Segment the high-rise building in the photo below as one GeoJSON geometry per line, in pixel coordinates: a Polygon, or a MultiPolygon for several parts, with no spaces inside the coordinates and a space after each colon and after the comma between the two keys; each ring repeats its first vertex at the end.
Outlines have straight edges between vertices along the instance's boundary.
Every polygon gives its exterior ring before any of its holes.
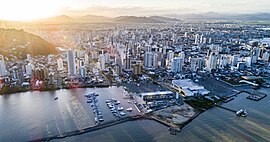
{"type": "Polygon", "coordinates": [[[122,73],[122,66],[117,64],[116,63],[115,70],[116,74],[121,75],[122,73]]]}
{"type": "Polygon", "coordinates": [[[203,40],[204,36],[202,34],[200,37],[200,42],[198,43],[203,43],[203,40]]]}
{"type": "Polygon", "coordinates": [[[218,61],[218,65],[220,69],[222,69],[227,66],[228,61],[227,56],[227,55],[222,54],[219,59],[218,61]]]}
{"type": "Polygon", "coordinates": [[[152,68],[153,66],[153,53],[151,52],[146,52],[144,56],[144,66],[148,68],[152,68]]]}
{"type": "Polygon", "coordinates": [[[199,43],[199,34],[197,34],[195,35],[195,39],[194,43],[197,44],[199,43]]]}
{"type": "Polygon", "coordinates": [[[89,58],[88,54],[85,54],[84,60],[86,65],[90,64],[89,63],[89,58]]]}
{"type": "Polygon", "coordinates": [[[30,54],[27,54],[27,60],[30,61],[32,60],[32,58],[30,54]]]}
{"type": "Polygon", "coordinates": [[[60,71],[64,70],[63,61],[63,59],[59,58],[57,61],[57,69],[60,71]]]}
{"type": "Polygon", "coordinates": [[[141,63],[138,63],[134,65],[133,68],[133,74],[136,75],[141,75],[142,73],[142,68],[140,64],[141,63]]]}
{"type": "Polygon", "coordinates": [[[14,80],[19,80],[19,68],[16,66],[15,65],[12,69],[12,76],[14,80]]]}
{"type": "Polygon", "coordinates": [[[186,31],[184,34],[185,39],[186,38],[188,37],[188,33],[186,31]]]}
{"type": "Polygon", "coordinates": [[[184,65],[185,57],[185,53],[183,51],[179,53],[179,57],[182,58],[182,65],[184,65]]]}
{"type": "Polygon", "coordinates": [[[172,62],[172,66],[171,69],[173,73],[178,73],[182,72],[183,64],[182,65],[183,61],[182,62],[183,58],[177,57],[175,57],[172,62]]]}
{"type": "Polygon", "coordinates": [[[86,68],[84,67],[80,67],[79,69],[79,73],[80,77],[85,78],[86,76],[86,68]]]}
{"type": "Polygon", "coordinates": [[[251,54],[252,54],[251,57],[251,63],[257,63],[257,61],[261,52],[261,48],[257,47],[256,47],[252,49],[251,54]]]}
{"type": "Polygon", "coordinates": [[[216,69],[217,65],[217,53],[211,53],[209,57],[207,67],[209,70],[216,69]]]}
{"type": "Polygon", "coordinates": [[[197,64],[198,70],[203,70],[203,69],[205,62],[204,58],[198,58],[198,62],[197,60],[198,63],[197,64]]]}
{"type": "Polygon", "coordinates": [[[170,67],[171,65],[172,60],[174,57],[174,52],[170,50],[167,54],[167,62],[166,66],[170,67]]]}
{"type": "Polygon", "coordinates": [[[131,67],[131,61],[129,57],[126,59],[124,59],[124,64],[125,62],[124,66],[124,70],[132,70],[131,67]]]}
{"type": "Polygon", "coordinates": [[[233,55],[231,60],[231,64],[234,66],[236,66],[240,57],[240,55],[236,54],[238,55],[233,55]]]}
{"type": "Polygon", "coordinates": [[[156,53],[154,53],[153,56],[153,66],[154,68],[158,68],[158,61],[159,55],[156,53]]]}
{"type": "Polygon", "coordinates": [[[48,56],[48,63],[51,63],[53,59],[54,55],[50,54],[48,56]]]}
{"type": "Polygon", "coordinates": [[[270,55],[269,51],[267,51],[264,53],[263,54],[262,60],[266,62],[270,61],[269,60],[270,55]]]}
{"type": "Polygon", "coordinates": [[[192,58],[190,59],[191,71],[193,72],[197,72],[198,68],[198,58],[192,58]]]}
{"type": "Polygon", "coordinates": [[[105,63],[106,63],[105,59],[106,61],[105,56],[104,54],[100,54],[99,59],[100,65],[102,70],[106,68],[105,63]]]}
{"type": "Polygon", "coordinates": [[[27,63],[29,64],[25,65],[25,74],[30,76],[31,74],[32,76],[33,65],[31,63],[27,63]]]}
{"type": "Polygon", "coordinates": [[[249,67],[250,67],[252,63],[252,58],[250,57],[245,57],[245,62],[248,68],[249,67]]]}
{"type": "Polygon", "coordinates": [[[0,76],[2,77],[7,75],[7,72],[5,63],[3,55],[0,55],[0,76]]]}
{"type": "Polygon", "coordinates": [[[105,61],[106,63],[110,63],[110,56],[107,52],[105,55],[105,61]]]}
{"type": "Polygon", "coordinates": [[[75,76],[76,74],[76,68],[75,59],[75,55],[74,51],[70,50],[67,51],[67,56],[68,70],[68,75],[71,76],[75,76]]]}
{"type": "Polygon", "coordinates": [[[48,75],[48,80],[49,78],[48,84],[51,85],[55,85],[55,73],[54,72],[50,72],[48,75]]]}

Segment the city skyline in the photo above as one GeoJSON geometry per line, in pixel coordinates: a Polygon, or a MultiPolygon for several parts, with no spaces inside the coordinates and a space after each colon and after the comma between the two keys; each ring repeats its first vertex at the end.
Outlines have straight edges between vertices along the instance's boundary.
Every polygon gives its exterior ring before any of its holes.
{"type": "Polygon", "coordinates": [[[80,16],[88,14],[105,16],[110,17],[114,17],[126,15],[141,16],[161,15],[184,14],[189,14],[210,12],[227,13],[269,13],[270,11],[268,7],[270,5],[270,1],[265,0],[261,0],[260,2],[254,0],[240,1],[227,0],[227,1],[200,0],[196,0],[190,1],[184,0],[180,1],[172,0],[169,2],[162,0],[156,2],[153,0],[141,1],[143,0],[131,1],[115,0],[111,1],[107,0],[100,1],[94,0],[89,1],[83,0],[76,1],[74,0],[70,0],[66,1],[62,0],[57,1],[49,0],[46,1],[42,0],[27,0],[23,1],[13,0],[8,1],[2,1],[0,7],[0,19],[4,20],[21,21],[28,21],[46,18],[64,14],[74,16],[80,16]]]}

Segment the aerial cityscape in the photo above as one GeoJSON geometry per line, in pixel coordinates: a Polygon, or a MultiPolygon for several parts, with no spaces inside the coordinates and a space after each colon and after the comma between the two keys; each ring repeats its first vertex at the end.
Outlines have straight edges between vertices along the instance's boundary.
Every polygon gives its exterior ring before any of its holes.
{"type": "Polygon", "coordinates": [[[211,141],[238,142],[246,141],[253,142],[265,142],[270,141],[270,11],[270,1],[263,0],[259,2],[254,0],[242,1],[223,0],[219,1],[204,0],[184,1],[173,0],[169,2],[162,0],[135,1],[109,0],[100,1],[94,0],[89,1],[83,0],[78,1],[28,0],[24,1],[10,0],[1,3],[0,8],[0,142],[27,141],[86,141],[109,142],[127,141],[142,142],[155,141],[159,142],[194,141],[207,142],[211,141]]]}

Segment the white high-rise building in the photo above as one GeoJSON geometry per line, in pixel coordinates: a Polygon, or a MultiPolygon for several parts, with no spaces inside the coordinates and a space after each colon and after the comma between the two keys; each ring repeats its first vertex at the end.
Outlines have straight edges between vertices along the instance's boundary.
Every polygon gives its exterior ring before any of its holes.
{"type": "Polygon", "coordinates": [[[7,72],[5,63],[3,55],[0,55],[0,76],[6,76],[7,74],[7,72]]]}
{"type": "Polygon", "coordinates": [[[184,34],[185,39],[186,38],[188,37],[188,33],[186,31],[184,34]]]}
{"type": "Polygon", "coordinates": [[[51,63],[54,56],[55,55],[49,54],[48,57],[48,63],[51,63]]]}
{"type": "Polygon", "coordinates": [[[231,64],[234,66],[236,66],[240,57],[240,55],[233,55],[231,60],[231,64]]]}
{"type": "Polygon", "coordinates": [[[27,63],[29,64],[25,65],[25,74],[30,76],[31,74],[32,76],[32,71],[34,67],[33,66],[31,63],[27,63]]]}
{"type": "Polygon", "coordinates": [[[89,62],[89,58],[88,54],[85,54],[85,59],[84,57],[85,64],[87,64],[88,66],[89,62]]]}
{"type": "Polygon", "coordinates": [[[68,74],[69,76],[73,76],[76,75],[76,66],[75,59],[75,55],[74,51],[70,50],[67,51],[67,56],[68,70],[68,74]]]}
{"type": "Polygon", "coordinates": [[[212,38],[209,38],[209,42],[208,40],[209,44],[212,44],[212,38]]]}
{"type": "Polygon", "coordinates": [[[191,70],[192,72],[196,72],[198,69],[198,65],[197,67],[198,63],[198,59],[196,58],[191,58],[190,60],[191,70]]]}
{"type": "Polygon", "coordinates": [[[30,54],[27,54],[27,60],[30,61],[32,60],[32,58],[30,54]]]}
{"type": "Polygon", "coordinates": [[[62,70],[64,70],[63,61],[63,59],[59,58],[57,61],[57,69],[61,71],[62,70]]]}
{"type": "Polygon", "coordinates": [[[159,55],[156,53],[154,53],[153,58],[153,66],[154,68],[158,68],[158,61],[159,55]]]}
{"type": "Polygon", "coordinates": [[[252,53],[251,59],[252,57],[251,62],[252,63],[257,63],[259,56],[261,52],[261,48],[257,47],[253,48],[253,49],[251,53],[252,53]]]}
{"type": "Polygon", "coordinates": [[[153,53],[151,52],[146,52],[144,56],[144,66],[148,68],[152,68],[153,66],[153,53]]]}
{"type": "Polygon", "coordinates": [[[195,37],[195,42],[193,43],[198,44],[199,42],[199,34],[196,34],[195,37]]]}
{"type": "Polygon", "coordinates": [[[219,64],[218,64],[220,69],[222,69],[226,66],[227,66],[228,61],[227,56],[228,55],[221,55],[219,60],[219,64]]]}
{"type": "Polygon", "coordinates": [[[204,36],[202,34],[200,37],[200,43],[203,43],[203,40],[204,36]]]}
{"type": "Polygon", "coordinates": [[[86,76],[86,68],[84,67],[80,67],[79,71],[79,75],[83,78],[87,77],[86,76]]]}
{"type": "Polygon", "coordinates": [[[245,62],[248,68],[249,67],[250,67],[252,63],[252,58],[250,57],[245,57],[245,62]]]}
{"type": "Polygon", "coordinates": [[[110,62],[110,56],[107,52],[105,55],[105,62],[108,63],[110,62]]]}
{"type": "Polygon", "coordinates": [[[269,60],[270,54],[267,50],[263,55],[262,60],[264,60],[266,62],[270,61],[269,60]]]}
{"type": "Polygon", "coordinates": [[[100,64],[102,70],[106,68],[105,63],[106,63],[105,59],[106,61],[105,56],[106,55],[102,54],[99,56],[99,60],[100,64]]]}
{"type": "Polygon", "coordinates": [[[183,64],[182,65],[183,60],[182,62],[183,58],[177,57],[175,57],[172,62],[172,66],[171,69],[173,73],[178,73],[182,72],[183,64]]]}
{"type": "Polygon", "coordinates": [[[167,54],[167,58],[169,61],[173,59],[174,55],[174,52],[170,50],[167,54]]]}
{"type": "Polygon", "coordinates": [[[211,70],[214,69],[216,69],[217,65],[217,53],[211,53],[211,55],[209,57],[207,65],[207,68],[211,70]]]}
{"type": "Polygon", "coordinates": [[[182,58],[182,65],[184,65],[185,57],[185,53],[183,51],[179,53],[179,57],[182,58]]]}

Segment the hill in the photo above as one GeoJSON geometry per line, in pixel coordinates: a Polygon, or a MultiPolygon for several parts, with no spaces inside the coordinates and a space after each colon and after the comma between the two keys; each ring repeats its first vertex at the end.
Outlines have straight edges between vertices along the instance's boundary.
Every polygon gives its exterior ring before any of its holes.
{"type": "Polygon", "coordinates": [[[118,17],[114,18],[117,20],[112,20],[116,23],[165,23],[161,21],[160,21],[145,17],[141,17],[129,16],[120,16],[122,17],[118,17]]]}
{"type": "Polygon", "coordinates": [[[151,19],[163,22],[180,22],[180,20],[175,18],[171,18],[160,16],[150,16],[152,17],[148,17],[151,19]]]}
{"type": "Polygon", "coordinates": [[[5,55],[3,56],[10,57],[25,58],[27,54],[29,54],[33,56],[40,55],[45,55],[54,54],[58,53],[58,52],[54,46],[50,43],[46,41],[42,38],[36,35],[26,32],[22,30],[10,29],[0,29],[0,54],[5,55]]]}
{"type": "Polygon", "coordinates": [[[36,22],[51,23],[53,24],[58,23],[56,24],[61,23],[72,23],[77,21],[73,18],[66,15],[61,15],[59,16],[53,17],[45,19],[39,20],[36,22]]]}
{"type": "Polygon", "coordinates": [[[225,13],[207,12],[208,13],[195,14],[191,14],[173,15],[167,15],[170,17],[178,18],[188,20],[221,20],[225,20],[234,21],[232,20],[241,21],[269,21],[270,19],[270,14],[268,13],[259,13],[247,14],[243,14],[225,13]]]}
{"type": "Polygon", "coordinates": [[[77,18],[77,21],[81,23],[95,23],[110,22],[111,20],[111,19],[107,17],[102,16],[92,15],[88,14],[90,15],[86,15],[82,17],[77,18]]]}

